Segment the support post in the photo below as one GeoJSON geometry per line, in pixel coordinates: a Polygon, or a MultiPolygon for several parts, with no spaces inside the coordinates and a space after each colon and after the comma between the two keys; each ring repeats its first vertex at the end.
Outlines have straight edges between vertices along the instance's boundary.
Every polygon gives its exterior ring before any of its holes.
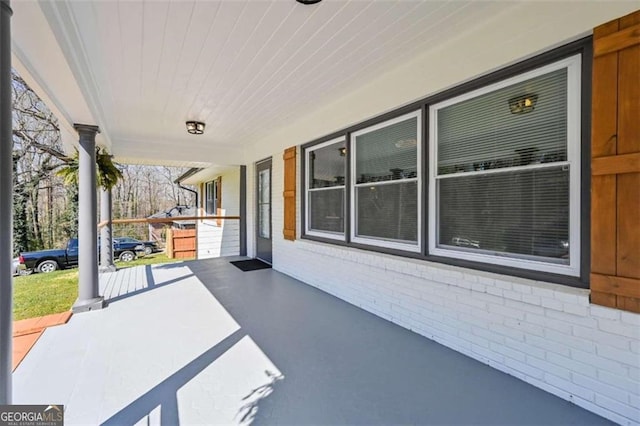
{"type": "Polygon", "coordinates": [[[79,270],[79,282],[78,297],[71,310],[76,313],[99,309],[105,306],[103,297],[99,295],[97,227],[96,143],[95,138],[100,129],[96,126],[80,124],[75,124],[74,127],[79,135],[79,168],[78,172],[79,190],[78,226],[79,256],[78,262],[79,270]]]}
{"type": "Polygon", "coordinates": [[[13,280],[11,271],[13,254],[12,215],[13,198],[12,133],[11,41],[10,20],[12,13],[9,0],[0,0],[0,405],[12,404],[12,334],[13,280]]]}
{"type": "Polygon", "coordinates": [[[100,218],[102,222],[107,221],[107,224],[101,229],[100,246],[100,272],[113,272],[117,269],[114,263],[112,223],[112,190],[110,189],[101,188],[100,203],[100,218]]]}

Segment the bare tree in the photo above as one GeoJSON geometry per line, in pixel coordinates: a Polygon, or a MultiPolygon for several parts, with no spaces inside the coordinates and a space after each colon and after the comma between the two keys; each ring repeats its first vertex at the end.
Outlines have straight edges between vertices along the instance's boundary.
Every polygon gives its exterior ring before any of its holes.
{"type": "MultiPolygon", "coordinates": [[[[72,168],[76,159],[65,152],[62,146],[58,122],[54,115],[17,73],[13,72],[13,130],[14,228],[14,252],[18,252],[52,247],[77,234],[78,189],[75,183],[63,185],[63,178],[56,173],[61,167],[72,168]]],[[[168,210],[177,205],[193,203],[191,193],[179,189],[173,182],[185,169],[157,166],[135,165],[118,165],[123,176],[113,188],[114,217],[119,218],[145,217],[161,211],[168,210]]]]}
{"type": "Polygon", "coordinates": [[[61,186],[59,180],[51,179],[52,172],[63,164],[66,158],[61,146],[57,121],[54,116],[35,94],[17,74],[13,73],[13,134],[14,202],[14,219],[15,250],[20,251],[41,248],[55,243],[54,223],[65,207],[63,203],[58,202],[49,204],[49,197],[41,195],[48,185],[52,200],[58,200],[61,186]],[[44,216],[43,211],[47,212],[44,216]]]}

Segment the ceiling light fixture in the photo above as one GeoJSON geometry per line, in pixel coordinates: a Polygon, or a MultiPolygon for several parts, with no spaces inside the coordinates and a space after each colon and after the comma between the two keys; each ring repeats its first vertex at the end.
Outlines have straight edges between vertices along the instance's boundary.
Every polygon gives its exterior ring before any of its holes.
{"type": "Polygon", "coordinates": [[[304,5],[312,5],[320,2],[322,0],[298,0],[296,1],[304,5]]]}
{"type": "Polygon", "coordinates": [[[508,102],[511,114],[524,114],[533,111],[537,102],[538,95],[534,94],[528,94],[512,98],[508,102]]]}
{"type": "Polygon", "coordinates": [[[187,121],[186,124],[187,132],[190,134],[200,135],[204,133],[205,125],[205,123],[196,121],[187,121]]]}
{"type": "Polygon", "coordinates": [[[408,139],[399,140],[395,142],[395,146],[398,148],[411,148],[416,146],[417,144],[417,140],[412,138],[408,139]]]}

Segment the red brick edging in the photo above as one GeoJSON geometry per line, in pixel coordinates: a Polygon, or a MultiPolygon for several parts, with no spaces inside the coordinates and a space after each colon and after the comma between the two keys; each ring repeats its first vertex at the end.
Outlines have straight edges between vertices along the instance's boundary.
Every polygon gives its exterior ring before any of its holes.
{"type": "Polygon", "coordinates": [[[44,331],[45,328],[60,325],[67,323],[72,315],[71,311],[23,320],[13,322],[13,372],[30,350],[44,331]]]}

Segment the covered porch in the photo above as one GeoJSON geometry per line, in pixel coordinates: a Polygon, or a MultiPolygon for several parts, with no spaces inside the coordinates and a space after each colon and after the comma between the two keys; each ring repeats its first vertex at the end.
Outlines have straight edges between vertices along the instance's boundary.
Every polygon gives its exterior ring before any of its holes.
{"type": "Polygon", "coordinates": [[[66,424],[227,424],[231,423],[308,424],[602,424],[609,422],[581,408],[272,269],[243,272],[228,262],[235,258],[219,258],[167,265],[143,266],[101,275],[100,289],[110,308],[74,316],[67,325],[47,330],[14,374],[14,403],[64,403],[66,424]]]}
{"type": "MultiPolygon", "coordinates": [[[[639,235],[634,217],[638,181],[637,122],[638,19],[637,2],[486,2],[385,2],[327,1],[311,6],[292,1],[35,2],[0,0],[0,161],[0,346],[6,355],[11,349],[11,203],[12,199],[10,69],[13,65],[59,118],[62,141],[70,148],[79,147],[80,213],[80,289],[76,312],[111,307],[75,316],[68,325],[47,331],[12,377],[8,356],[0,356],[0,403],[64,403],[68,423],[234,423],[256,421],[272,423],[585,424],[606,421],[575,406],[570,402],[624,425],[639,423],[639,235]],[[556,165],[574,174],[560,199],[573,209],[570,247],[571,268],[557,271],[551,258],[542,274],[518,255],[505,267],[501,254],[466,260],[455,246],[436,251],[437,177],[428,173],[437,162],[437,128],[426,114],[444,102],[517,79],[524,82],[530,72],[572,57],[575,65],[561,90],[573,90],[564,123],[574,130],[560,144],[575,156],[556,165]],[[268,239],[274,270],[241,273],[222,259],[109,273],[98,278],[95,147],[106,148],[119,162],[189,167],[202,171],[193,184],[205,184],[228,168],[245,171],[223,179],[238,191],[224,191],[224,203],[238,205],[240,242],[250,257],[260,257],[259,238],[268,239]],[[388,140],[391,151],[410,149],[415,195],[415,246],[358,242],[355,198],[357,181],[356,133],[405,116],[415,114],[411,139],[388,140]],[[341,238],[309,238],[305,224],[311,216],[306,159],[312,145],[331,141],[341,137],[351,148],[336,155],[346,167],[328,176],[344,187],[341,238]],[[195,121],[207,130],[196,136],[187,129],[195,121]]],[[[506,109],[514,98],[505,95],[500,112],[510,122],[519,118],[506,109]]],[[[531,204],[525,192],[518,192],[524,208],[531,204]]],[[[514,163],[534,170],[548,165],[514,163]]]]}

